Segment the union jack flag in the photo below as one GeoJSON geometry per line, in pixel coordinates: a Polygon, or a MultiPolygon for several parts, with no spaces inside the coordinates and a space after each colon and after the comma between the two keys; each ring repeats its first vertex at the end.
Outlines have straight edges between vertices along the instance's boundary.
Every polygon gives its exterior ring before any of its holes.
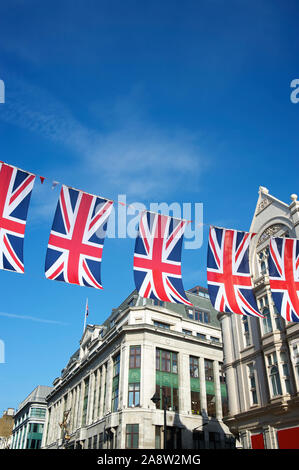
{"type": "Polygon", "coordinates": [[[181,250],[186,221],[145,211],[141,214],[139,226],[139,232],[136,239],[134,258],[134,274],[135,284],[140,296],[147,298],[174,303],[182,303],[188,305],[192,305],[187,298],[183,287],[181,273],[181,250]]]}
{"type": "Polygon", "coordinates": [[[244,315],[263,317],[260,313],[253,293],[249,265],[249,246],[252,239],[255,234],[215,227],[210,227],[208,251],[207,264],[207,275],[208,287],[210,299],[215,309],[221,312],[229,312],[244,315]]]}
{"type": "Polygon", "coordinates": [[[59,199],[49,239],[45,265],[45,272],[46,278],[64,282],[102,289],[101,280],[101,264],[103,247],[107,226],[108,219],[114,202],[62,185],[59,199]]]}
{"type": "Polygon", "coordinates": [[[278,311],[283,318],[290,322],[299,322],[299,299],[298,295],[299,291],[299,239],[283,238],[277,238],[279,237],[270,239],[270,247],[268,261],[270,286],[273,300],[278,311]]]}
{"type": "Polygon", "coordinates": [[[23,250],[24,238],[27,215],[32,191],[35,179],[35,175],[6,164],[0,161],[0,269],[24,273],[23,250]]]}

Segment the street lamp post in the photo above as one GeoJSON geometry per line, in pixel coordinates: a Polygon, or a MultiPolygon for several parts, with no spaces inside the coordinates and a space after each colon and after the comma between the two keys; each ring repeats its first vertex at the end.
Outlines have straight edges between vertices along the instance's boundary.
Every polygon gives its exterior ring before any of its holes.
{"type": "MultiPolygon", "coordinates": [[[[164,414],[164,437],[163,439],[164,443],[163,448],[166,449],[167,447],[167,418],[166,414],[168,402],[168,399],[163,390],[162,395],[162,403],[164,414]]],[[[160,400],[160,395],[156,392],[151,399],[154,403],[156,405],[160,400]]]]}

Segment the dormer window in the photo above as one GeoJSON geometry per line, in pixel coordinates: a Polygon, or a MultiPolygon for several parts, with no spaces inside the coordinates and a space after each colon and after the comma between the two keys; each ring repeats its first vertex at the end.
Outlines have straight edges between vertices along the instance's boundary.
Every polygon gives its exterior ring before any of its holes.
{"type": "Polygon", "coordinates": [[[198,308],[194,307],[194,308],[187,307],[187,312],[188,318],[202,323],[210,323],[210,316],[208,312],[203,311],[198,308]]]}

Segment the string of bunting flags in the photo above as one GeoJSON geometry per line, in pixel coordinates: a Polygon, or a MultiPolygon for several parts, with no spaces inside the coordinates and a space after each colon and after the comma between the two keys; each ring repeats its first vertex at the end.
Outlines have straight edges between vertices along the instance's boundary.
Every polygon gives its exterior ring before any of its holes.
{"type": "MultiPolygon", "coordinates": [[[[102,256],[108,221],[114,202],[110,200],[62,184],[49,237],[45,262],[45,275],[47,279],[94,288],[102,289],[101,272],[102,256]]],[[[141,297],[193,306],[186,295],[183,283],[181,269],[181,253],[185,227],[190,221],[143,210],[140,215],[138,231],[136,238],[133,265],[134,278],[136,289],[141,297]]],[[[263,317],[258,308],[253,290],[249,259],[249,249],[256,234],[247,232],[217,227],[210,225],[207,255],[207,281],[210,300],[215,309],[220,312],[259,317],[263,317]]],[[[28,209],[36,175],[0,161],[0,269],[24,273],[24,263],[23,248],[28,209]]],[[[287,322],[299,322],[299,239],[275,237],[270,240],[268,264],[270,288],[277,311],[287,322]]],[[[60,183],[53,180],[52,190],[60,183]]],[[[41,185],[46,178],[40,176],[41,185]]]]}

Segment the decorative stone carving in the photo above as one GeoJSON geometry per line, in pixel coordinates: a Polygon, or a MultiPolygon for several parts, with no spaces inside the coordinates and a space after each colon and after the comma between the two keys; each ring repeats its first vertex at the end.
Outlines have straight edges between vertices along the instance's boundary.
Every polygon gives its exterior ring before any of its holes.
{"type": "Polygon", "coordinates": [[[260,237],[257,245],[259,245],[271,237],[280,230],[287,228],[282,224],[275,224],[264,230],[260,237]]]}
{"type": "Polygon", "coordinates": [[[268,206],[273,202],[270,199],[266,198],[264,198],[260,203],[257,209],[256,215],[257,215],[268,206]]]}

